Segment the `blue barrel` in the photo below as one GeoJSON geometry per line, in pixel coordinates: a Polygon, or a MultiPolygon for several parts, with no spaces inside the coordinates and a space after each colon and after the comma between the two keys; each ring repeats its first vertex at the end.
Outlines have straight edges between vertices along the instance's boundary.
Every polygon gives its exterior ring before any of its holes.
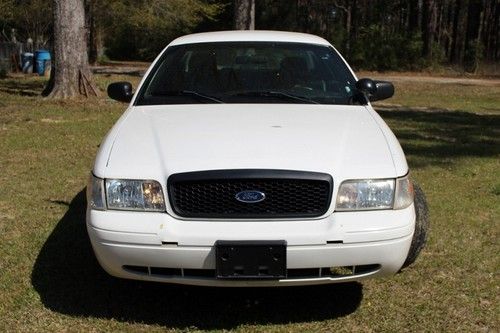
{"type": "Polygon", "coordinates": [[[41,76],[45,76],[47,67],[51,68],[50,67],[50,61],[51,59],[50,52],[46,50],[39,50],[35,51],[35,56],[36,72],[41,76]]]}

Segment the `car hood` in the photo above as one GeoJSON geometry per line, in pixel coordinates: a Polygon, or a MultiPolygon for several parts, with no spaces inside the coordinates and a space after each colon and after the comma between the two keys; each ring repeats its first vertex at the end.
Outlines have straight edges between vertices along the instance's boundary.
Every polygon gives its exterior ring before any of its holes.
{"type": "Polygon", "coordinates": [[[109,150],[101,176],[108,177],[154,179],[164,182],[171,174],[191,171],[225,169],[280,169],[325,172],[338,179],[396,177],[397,173],[386,136],[370,110],[363,106],[345,106],[290,104],[202,104],[198,105],[173,105],[132,107],[117,124],[113,135],[108,136],[109,150]]]}

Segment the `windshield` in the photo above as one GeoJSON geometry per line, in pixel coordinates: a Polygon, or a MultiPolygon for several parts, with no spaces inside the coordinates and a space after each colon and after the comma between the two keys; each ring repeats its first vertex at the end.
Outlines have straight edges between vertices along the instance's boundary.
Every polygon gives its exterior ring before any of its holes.
{"type": "Polygon", "coordinates": [[[339,55],[330,47],[318,45],[298,43],[254,42],[217,42],[207,43],[187,44],[169,47],[150,73],[139,93],[136,105],[186,104],[209,103],[259,103],[354,104],[355,79],[339,55]]]}

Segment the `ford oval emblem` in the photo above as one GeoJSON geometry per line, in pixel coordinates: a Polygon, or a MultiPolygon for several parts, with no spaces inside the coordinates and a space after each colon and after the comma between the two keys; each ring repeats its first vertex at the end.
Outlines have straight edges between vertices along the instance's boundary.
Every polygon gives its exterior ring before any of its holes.
{"type": "Polygon", "coordinates": [[[262,201],[266,199],[265,193],[259,191],[253,190],[246,190],[240,192],[235,195],[236,200],[237,200],[244,203],[257,203],[262,201]]]}

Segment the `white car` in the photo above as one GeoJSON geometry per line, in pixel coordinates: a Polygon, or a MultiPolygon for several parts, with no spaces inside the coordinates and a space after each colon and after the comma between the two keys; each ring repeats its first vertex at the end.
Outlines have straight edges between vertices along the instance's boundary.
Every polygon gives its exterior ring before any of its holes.
{"type": "Polygon", "coordinates": [[[428,223],[425,201],[418,187],[416,199],[404,153],[394,134],[370,105],[370,101],[392,97],[394,89],[391,83],[366,79],[359,80],[339,53],[323,38],[306,34],[265,31],[232,31],[188,35],[172,41],[151,65],[135,93],[128,82],[113,83],[107,88],[110,98],[129,103],[128,108],[103,141],[96,158],[88,188],[87,230],[98,261],[109,274],[123,278],[208,286],[288,286],[343,282],[393,274],[414,261],[424,244],[428,223]]]}

